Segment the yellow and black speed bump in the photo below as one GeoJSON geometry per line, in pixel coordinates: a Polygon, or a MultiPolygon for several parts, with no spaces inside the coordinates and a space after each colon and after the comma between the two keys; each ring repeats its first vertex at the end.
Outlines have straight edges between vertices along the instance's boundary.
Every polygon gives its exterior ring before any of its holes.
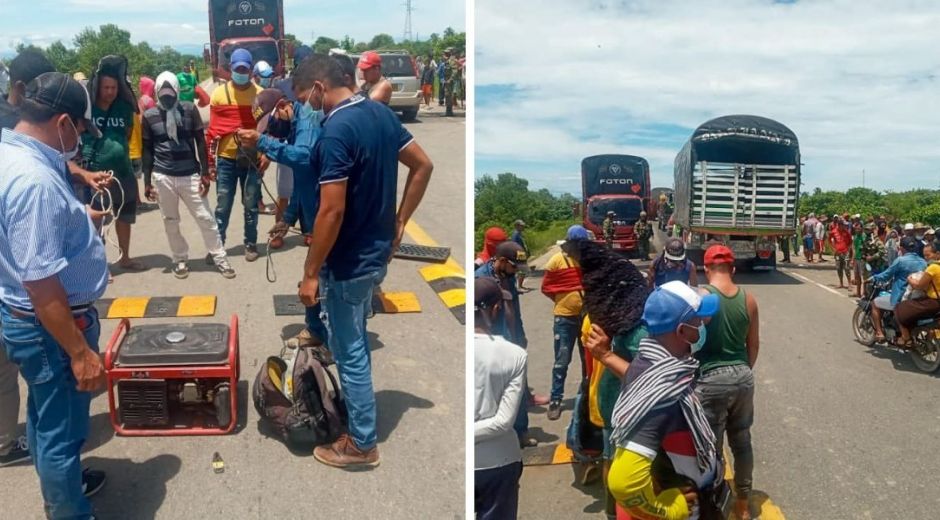
{"type": "MultiPolygon", "coordinates": [[[[421,312],[421,307],[416,295],[410,292],[400,292],[394,293],[378,292],[373,295],[372,304],[374,313],[412,313],[421,312]]],[[[297,295],[273,295],[275,315],[280,316],[305,315],[305,308],[297,295]]]]}
{"type": "Polygon", "coordinates": [[[461,325],[465,324],[466,282],[463,272],[459,269],[447,264],[427,266],[419,270],[420,274],[459,321],[461,325]]]}
{"type": "Polygon", "coordinates": [[[549,444],[526,448],[522,450],[522,461],[525,466],[536,466],[545,465],[566,464],[574,462],[574,456],[571,450],[564,444],[549,444]]]}
{"type": "Polygon", "coordinates": [[[121,297],[113,299],[104,299],[97,301],[95,305],[101,317],[109,319],[132,318],[198,317],[214,316],[216,308],[216,297],[211,295],[194,295],[196,296],[168,297],[121,297]]]}

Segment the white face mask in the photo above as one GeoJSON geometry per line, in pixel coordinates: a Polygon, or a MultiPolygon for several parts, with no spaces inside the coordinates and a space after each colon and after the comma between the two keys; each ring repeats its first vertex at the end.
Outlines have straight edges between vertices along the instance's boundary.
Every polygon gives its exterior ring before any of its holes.
{"type": "Polygon", "coordinates": [[[75,134],[75,144],[73,148],[68,150],[65,150],[64,140],[62,138],[61,133],[57,132],[60,142],[61,150],[65,161],[70,161],[78,154],[80,145],[80,135],[70,117],[67,118],[75,134]]]}

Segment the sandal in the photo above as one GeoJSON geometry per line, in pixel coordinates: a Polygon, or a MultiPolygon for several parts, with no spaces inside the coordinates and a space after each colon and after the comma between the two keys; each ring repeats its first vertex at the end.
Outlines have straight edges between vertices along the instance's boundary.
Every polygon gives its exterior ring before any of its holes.
{"type": "Polygon", "coordinates": [[[913,339],[903,340],[898,337],[892,343],[893,346],[899,349],[906,350],[912,348],[913,343],[913,339]]]}
{"type": "Polygon", "coordinates": [[[876,343],[884,343],[888,340],[887,339],[884,335],[875,335],[872,340],[876,343]]]}

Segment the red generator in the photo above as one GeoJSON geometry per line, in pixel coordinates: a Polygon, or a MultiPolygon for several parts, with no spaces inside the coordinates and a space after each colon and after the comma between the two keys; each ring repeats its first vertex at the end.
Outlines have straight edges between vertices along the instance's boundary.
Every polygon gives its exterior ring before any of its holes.
{"type": "Polygon", "coordinates": [[[239,372],[239,345],[238,318],[233,314],[230,325],[206,323],[144,325],[132,327],[127,319],[122,320],[109,341],[105,355],[110,416],[113,427],[118,434],[128,436],[216,435],[230,433],[236,425],[239,372]]]}

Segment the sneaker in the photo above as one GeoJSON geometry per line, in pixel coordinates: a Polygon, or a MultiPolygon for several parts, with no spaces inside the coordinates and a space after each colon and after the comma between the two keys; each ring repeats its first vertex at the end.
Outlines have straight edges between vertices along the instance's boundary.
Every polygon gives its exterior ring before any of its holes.
{"type": "Polygon", "coordinates": [[[245,260],[249,262],[253,262],[258,259],[259,255],[256,245],[252,244],[247,244],[245,247],[245,260]]]}
{"type": "Polygon", "coordinates": [[[230,279],[235,278],[236,274],[234,270],[231,266],[227,259],[223,258],[215,264],[217,268],[224,278],[230,279]]]}
{"type": "Polygon", "coordinates": [[[104,472],[90,469],[85,469],[82,474],[82,489],[85,497],[91,497],[100,491],[103,487],[106,481],[106,476],[104,472]]]}
{"type": "Polygon", "coordinates": [[[13,446],[7,454],[0,456],[0,467],[11,465],[29,460],[31,457],[28,447],[28,442],[25,435],[17,438],[13,446]]]}
{"type": "Polygon", "coordinates": [[[538,446],[538,440],[532,437],[524,436],[519,437],[520,448],[534,447],[538,446]]]}
{"type": "Polygon", "coordinates": [[[358,468],[375,467],[379,465],[379,458],[377,448],[375,447],[365,451],[358,448],[352,439],[348,434],[342,434],[334,443],[327,445],[317,446],[313,452],[314,457],[320,462],[333,467],[354,469],[358,468]]]}
{"type": "Polygon", "coordinates": [[[178,262],[172,269],[174,276],[179,279],[183,279],[187,278],[189,274],[189,270],[186,262],[178,262]]]}
{"type": "Polygon", "coordinates": [[[560,401],[550,401],[549,408],[547,414],[548,419],[553,421],[560,419],[562,409],[562,405],[560,401]]]}

